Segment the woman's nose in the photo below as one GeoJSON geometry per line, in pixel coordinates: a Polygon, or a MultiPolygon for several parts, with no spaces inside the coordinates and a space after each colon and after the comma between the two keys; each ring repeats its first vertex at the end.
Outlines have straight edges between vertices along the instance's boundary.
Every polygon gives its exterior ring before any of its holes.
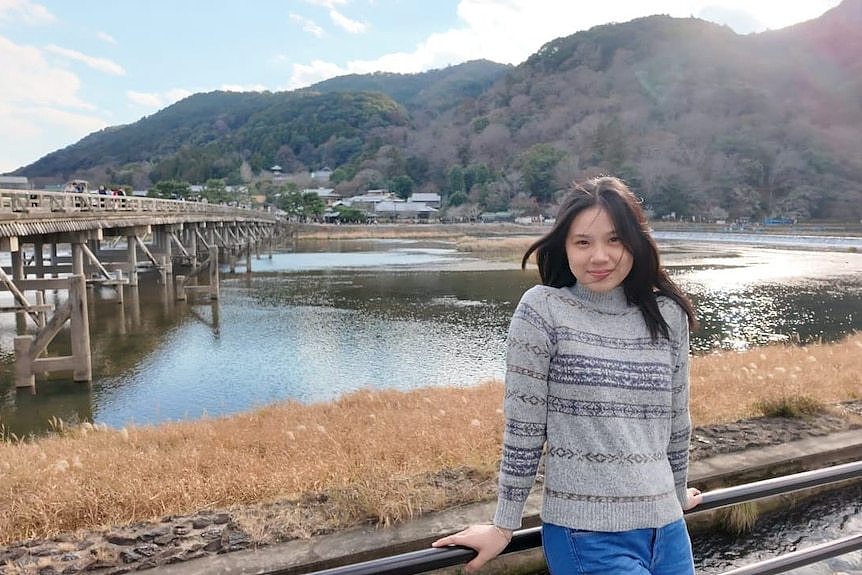
{"type": "Polygon", "coordinates": [[[608,251],[605,246],[597,245],[594,249],[591,258],[594,261],[606,261],[609,256],[608,251]]]}

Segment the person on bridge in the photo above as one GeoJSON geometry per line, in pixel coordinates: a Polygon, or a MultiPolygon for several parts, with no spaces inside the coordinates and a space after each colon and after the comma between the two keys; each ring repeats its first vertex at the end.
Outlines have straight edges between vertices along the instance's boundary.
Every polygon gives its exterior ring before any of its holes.
{"type": "Polygon", "coordinates": [[[465,566],[470,574],[503,551],[521,522],[524,506],[544,456],[544,487],[541,517],[544,554],[551,574],[694,575],[691,545],[682,512],[703,500],[699,490],[687,488],[688,457],[691,426],[689,412],[689,330],[696,325],[694,306],[660,265],[658,251],[639,201],[620,179],[602,176],[574,186],[561,205],[552,229],[528,248],[522,260],[522,269],[534,253],[542,283],[524,292],[508,329],[503,444],[496,513],[490,525],[476,525],[433,542],[433,546],[461,545],[475,549],[479,554],[465,566]]]}

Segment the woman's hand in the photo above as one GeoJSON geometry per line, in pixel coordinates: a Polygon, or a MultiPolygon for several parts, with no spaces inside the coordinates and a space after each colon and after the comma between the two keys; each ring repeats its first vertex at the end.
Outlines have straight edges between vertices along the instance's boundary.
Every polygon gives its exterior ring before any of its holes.
{"type": "Polygon", "coordinates": [[[686,511],[692,509],[698,505],[702,502],[703,498],[701,491],[695,488],[687,488],[687,503],[683,510],[686,511]]]}
{"type": "Polygon", "coordinates": [[[512,531],[491,525],[474,525],[460,532],[437,540],[432,543],[432,547],[442,547],[452,545],[456,545],[469,547],[477,551],[478,555],[465,565],[465,572],[474,573],[481,568],[484,564],[498,555],[503,551],[510,541],[512,536],[512,531]]]}

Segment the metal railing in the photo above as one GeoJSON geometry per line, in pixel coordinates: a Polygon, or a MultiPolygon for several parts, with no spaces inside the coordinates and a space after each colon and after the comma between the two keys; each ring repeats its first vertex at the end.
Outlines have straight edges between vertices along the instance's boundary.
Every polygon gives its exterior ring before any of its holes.
{"type": "MultiPolygon", "coordinates": [[[[788,493],[862,477],[862,461],[849,463],[711,491],[703,493],[703,502],[691,512],[699,512],[780,494],[788,493]]],[[[412,575],[462,564],[477,556],[475,550],[463,547],[448,547],[444,548],[429,548],[354,564],[306,573],[306,575],[412,575]]],[[[727,572],[723,575],[768,575],[782,572],[862,548],[862,534],[818,545],[727,572]]],[[[541,526],[517,531],[502,554],[509,554],[541,547],[541,526]]]]}
{"type": "Polygon", "coordinates": [[[0,221],[14,214],[27,214],[62,215],[81,213],[159,213],[182,214],[253,215],[257,218],[276,220],[276,215],[266,211],[202,202],[183,201],[135,196],[112,196],[89,192],[85,193],[53,192],[38,190],[24,190],[0,189],[0,221]]]}

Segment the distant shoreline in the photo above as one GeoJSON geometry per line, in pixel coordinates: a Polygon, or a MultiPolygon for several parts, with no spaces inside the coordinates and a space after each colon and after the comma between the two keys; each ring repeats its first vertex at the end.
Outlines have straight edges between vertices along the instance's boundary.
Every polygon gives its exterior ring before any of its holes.
{"type": "MultiPolygon", "coordinates": [[[[732,229],[725,225],[672,222],[657,222],[652,229],[656,241],[708,242],[731,245],[752,245],[785,249],[820,250],[858,252],[862,253],[862,225],[844,224],[809,224],[770,226],[759,225],[732,229]]],[[[459,246],[470,246],[463,251],[484,251],[480,246],[506,238],[518,238],[522,240],[512,244],[513,252],[523,253],[523,249],[551,228],[548,224],[527,225],[504,222],[505,223],[408,224],[335,225],[329,224],[295,224],[290,236],[297,240],[401,239],[456,240],[459,246]]],[[[492,247],[490,251],[499,252],[500,247],[492,247]]]]}

